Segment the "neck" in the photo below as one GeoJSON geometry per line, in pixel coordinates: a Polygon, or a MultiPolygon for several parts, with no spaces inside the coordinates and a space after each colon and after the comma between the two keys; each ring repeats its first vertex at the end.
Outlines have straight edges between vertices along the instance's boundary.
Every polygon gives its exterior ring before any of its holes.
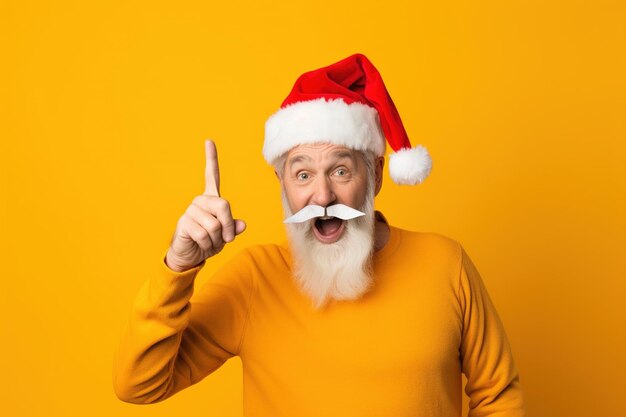
{"type": "Polygon", "coordinates": [[[390,231],[388,223],[385,217],[379,211],[375,211],[375,220],[374,243],[374,251],[376,252],[384,248],[387,243],[389,239],[390,231]]]}

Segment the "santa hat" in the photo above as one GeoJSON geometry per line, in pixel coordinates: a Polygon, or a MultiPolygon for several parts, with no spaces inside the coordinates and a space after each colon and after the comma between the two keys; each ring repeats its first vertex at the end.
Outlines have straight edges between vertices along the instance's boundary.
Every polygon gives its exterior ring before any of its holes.
{"type": "Polygon", "coordinates": [[[332,65],[305,73],[298,78],[291,92],[283,102],[280,109],[266,121],[263,154],[267,162],[271,164],[279,157],[298,144],[331,143],[362,151],[369,150],[382,157],[385,153],[385,137],[394,152],[390,157],[389,167],[391,179],[398,184],[416,184],[422,182],[430,173],[432,162],[426,149],[420,145],[412,147],[397,110],[387,91],[380,74],[369,60],[363,54],[355,54],[332,65]]]}

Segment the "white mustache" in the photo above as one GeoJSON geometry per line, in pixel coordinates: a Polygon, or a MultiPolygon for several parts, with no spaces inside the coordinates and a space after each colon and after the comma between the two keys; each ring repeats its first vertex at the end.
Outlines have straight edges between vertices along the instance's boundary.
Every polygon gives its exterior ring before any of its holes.
{"type": "Polygon", "coordinates": [[[324,207],[317,205],[310,205],[306,206],[282,222],[286,223],[302,223],[317,217],[336,217],[345,220],[353,219],[364,215],[366,214],[343,204],[336,204],[328,207],[324,207]]]}

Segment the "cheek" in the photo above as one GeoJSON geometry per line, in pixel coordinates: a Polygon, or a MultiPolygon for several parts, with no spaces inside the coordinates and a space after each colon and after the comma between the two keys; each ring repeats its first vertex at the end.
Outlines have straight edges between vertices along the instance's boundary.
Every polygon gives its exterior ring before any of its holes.
{"type": "Polygon", "coordinates": [[[307,199],[305,194],[302,189],[298,189],[297,187],[291,187],[285,183],[284,188],[285,195],[292,211],[297,211],[305,206],[307,199]]]}
{"type": "Polygon", "coordinates": [[[354,186],[350,187],[346,187],[345,189],[342,189],[340,195],[337,196],[340,201],[349,206],[355,208],[360,207],[363,203],[365,199],[365,190],[358,186],[354,186]]]}

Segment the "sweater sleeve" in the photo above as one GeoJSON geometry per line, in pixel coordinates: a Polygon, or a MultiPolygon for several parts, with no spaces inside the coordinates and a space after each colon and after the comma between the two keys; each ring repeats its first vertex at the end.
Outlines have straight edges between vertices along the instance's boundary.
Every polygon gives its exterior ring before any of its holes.
{"type": "Polygon", "coordinates": [[[204,263],[181,273],[174,272],[162,261],[157,273],[145,282],[136,296],[129,319],[114,357],[113,374],[113,387],[118,398],[126,402],[141,404],[159,402],[196,383],[218,368],[229,358],[237,354],[245,325],[250,290],[242,279],[226,279],[228,274],[221,274],[221,279],[208,281],[194,296],[194,280],[204,263]]]}
{"type": "Polygon", "coordinates": [[[468,417],[524,417],[525,413],[522,393],[519,382],[519,376],[503,326],[477,270],[465,251],[461,247],[461,257],[459,291],[459,297],[463,318],[462,342],[460,351],[463,371],[467,378],[467,382],[465,390],[470,399],[468,417]]]}

